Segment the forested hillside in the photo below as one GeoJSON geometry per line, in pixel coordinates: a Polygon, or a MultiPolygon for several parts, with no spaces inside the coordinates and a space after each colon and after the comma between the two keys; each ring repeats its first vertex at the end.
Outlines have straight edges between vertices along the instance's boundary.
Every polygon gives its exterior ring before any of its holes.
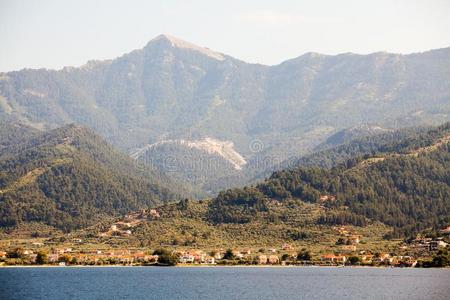
{"type": "MultiPolygon", "coordinates": [[[[180,184],[175,184],[168,178],[142,164],[138,164],[106,143],[102,138],[85,128],[75,125],[68,126],[40,134],[33,132],[28,138],[17,136],[19,140],[6,146],[0,159],[0,226],[14,226],[24,222],[41,222],[67,231],[93,224],[106,216],[116,216],[141,208],[179,199],[178,193],[187,193],[180,184]]],[[[16,125],[11,128],[21,128],[16,125]]]]}
{"type": "MultiPolygon", "coordinates": [[[[248,162],[239,172],[230,172],[228,164],[219,164],[212,177],[210,170],[180,169],[176,175],[188,182],[192,175],[202,181],[190,181],[214,192],[252,179],[261,171],[259,158],[279,162],[291,157],[306,154],[335,134],[328,142],[335,145],[360,135],[363,131],[341,132],[347,128],[357,128],[365,124],[370,124],[369,132],[373,134],[376,127],[394,129],[420,125],[437,125],[450,120],[450,47],[407,55],[380,52],[364,55],[349,53],[334,55],[308,53],[273,66],[247,63],[224,54],[200,47],[167,35],[160,35],[139,49],[112,60],[92,61],[79,68],[67,67],[60,70],[28,69],[0,74],[0,119],[11,118],[43,130],[52,129],[71,123],[81,124],[94,130],[116,147],[128,152],[162,141],[183,139],[190,141],[207,138],[233,143],[236,151],[248,162]]],[[[189,164],[189,159],[183,159],[184,151],[178,150],[176,160],[189,164]]],[[[273,170],[268,162],[266,167],[273,170]]]]}
{"type": "Polygon", "coordinates": [[[271,177],[256,186],[224,191],[210,203],[208,212],[209,220],[216,223],[246,223],[267,210],[268,202],[272,200],[284,202],[290,199],[297,199],[312,203],[318,203],[329,209],[329,213],[318,220],[321,224],[344,224],[365,225],[367,220],[377,220],[394,227],[393,236],[407,235],[421,230],[425,228],[444,224],[449,221],[450,203],[450,122],[442,126],[432,130],[411,135],[405,139],[387,141],[372,155],[350,159],[330,169],[298,167],[291,170],[286,170],[273,173],[271,177]]]}

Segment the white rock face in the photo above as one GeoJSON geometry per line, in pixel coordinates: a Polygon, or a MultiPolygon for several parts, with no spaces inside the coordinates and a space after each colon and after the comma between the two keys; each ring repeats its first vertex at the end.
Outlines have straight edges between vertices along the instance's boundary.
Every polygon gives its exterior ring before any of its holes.
{"type": "Polygon", "coordinates": [[[165,39],[169,41],[173,47],[182,48],[200,52],[210,57],[221,61],[225,59],[225,58],[221,53],[215,52],[207,48],[198,46],[194,44],[182,40],[169,35],[163,34],[155,38],[154,41],[165,39]]]}
{"type": "Polygon", "coordinates": [[[39,98],[45,98],[47,95],[44,93],[42,93],[38,91],[30,89],[26,89],[22,91],[24,92],[22,93],[39,98]]]}
{"type": "Polygon", "coordinates": [[[133,159],[137,159],[143,155],[148,150],[163,144],[176,144],[200,150],[212,155],[214,154],[218,155],[222,157],[230,163],[237,170],[242,170],[242,166],[243,166],[247,163],[243,157],[235,150],[233,142],[229,141],[223,141],[216,139],[207,137],[199,140],[187,140],[183,139],[171,140],[164,140],[153,144],[149,144],[143,147],[138,149],[130,154],[133,159]]]}

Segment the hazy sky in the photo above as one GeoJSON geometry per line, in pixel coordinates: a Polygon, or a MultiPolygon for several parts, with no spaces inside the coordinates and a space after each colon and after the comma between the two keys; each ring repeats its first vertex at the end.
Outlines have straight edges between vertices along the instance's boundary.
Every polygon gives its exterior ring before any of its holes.
{"type": "Polygon", "coordinates": [[[90,59],[114,58],[132,50],[143,47],[149,40],[161,33],[166,33],[249,62],[275,64],[311,51],[329,54],[346,52],[367,53],[381,51],[408,53],[450,46],[450,0],[420,0],[397,1],[390,0],[356,1],[339,0],[321,1],[258,0],[244,1],[199,1],[173,1],[169,0],[151,1],[75,0],[71,1],[55,0],[28,1],[18,0],[0,0],[0,71],[42,67],[51,68],[73,65],[78,66],[90,59]]]}

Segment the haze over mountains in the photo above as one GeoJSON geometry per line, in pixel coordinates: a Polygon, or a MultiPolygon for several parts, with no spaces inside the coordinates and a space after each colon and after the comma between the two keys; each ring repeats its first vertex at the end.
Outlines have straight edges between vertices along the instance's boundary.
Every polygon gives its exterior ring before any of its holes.
{"type": "Polygon", "coordinates": [[[274,66],[250,64],[220,53],[165,35],[160,35],[141,49],[133,51],[114,60],[92,61],[80,68],[67,67],[61,70],[24,70],[0,74],[0,118],[13,119],[40,129],[52,129],[68,123],[78,123],[93,129],[114,145],[129,153],[135,153],[139,149],[150,149],[148,154],[144,150],[137,158],[155,161],[154,166],[165,172],[171,172],[172,165],[158,162],[154,157],[173,156],[178,163],[187,157],[214,159],[218,161],[213,170],[206,172],[204,167],[180,168],[173,172],[178,178],[198,185],[205,191],[213,192],[251,180],[262,169],[261,160],[267,169],[290,157],[305,154],[337,132],[346,128],[369,124],[383,130],[423,124],[438,124],[450,119],[450,48],[407,55],[380,53],[361,55],[347,53],[334,56],[309,53],[274,66]],[[192,147],[193,142],[212,140],[228,147],[226,153],[234,153],[234,160],[220,151],[212,151],[213,146],[192,147]],[[173,147],[167,147],[170,140],[173,147]]]}

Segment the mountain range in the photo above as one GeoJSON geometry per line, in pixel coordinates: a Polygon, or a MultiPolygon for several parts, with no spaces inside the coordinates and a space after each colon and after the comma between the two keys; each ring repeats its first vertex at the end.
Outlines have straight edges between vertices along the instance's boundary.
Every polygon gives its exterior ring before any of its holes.
{"type": "MultiPolygon", "coordinates": [[[[289,158],[306,154],[342,130],[364,126],[381,130],[391,130],[409,126],[439,124],[449,120],[450,106],[450,48],[406,55],[379,52],[367,55],[347,53],[334,56],[309,53],[273,66],[247,63],[224,54],[166,35],[161,35],[150,41],[145,47],[112,60],[92,61],[79,68],[67,67],[60,70],[28,69],[0,74],[0,118],[17,121],[40,130],[47,130],[74,123],[86,126],[126,153],[133,154],[135,158],[153,162],[153,166],[164,172],[172,172],[179,180],[199,186],[205,193],[216,194],[219,190],[254,180],[263,168],[269,169],[289,158]],[[194,167],[180,168],[192,155],[193,150],[197,160],[194,167]],[[157,157],[173,157],[177,164],[162,162],[157,157]],[[213,171],[205,166],[213,163],[213,171]]],[[[344,140],[346,136],[334,136],[344,140]]]]}

